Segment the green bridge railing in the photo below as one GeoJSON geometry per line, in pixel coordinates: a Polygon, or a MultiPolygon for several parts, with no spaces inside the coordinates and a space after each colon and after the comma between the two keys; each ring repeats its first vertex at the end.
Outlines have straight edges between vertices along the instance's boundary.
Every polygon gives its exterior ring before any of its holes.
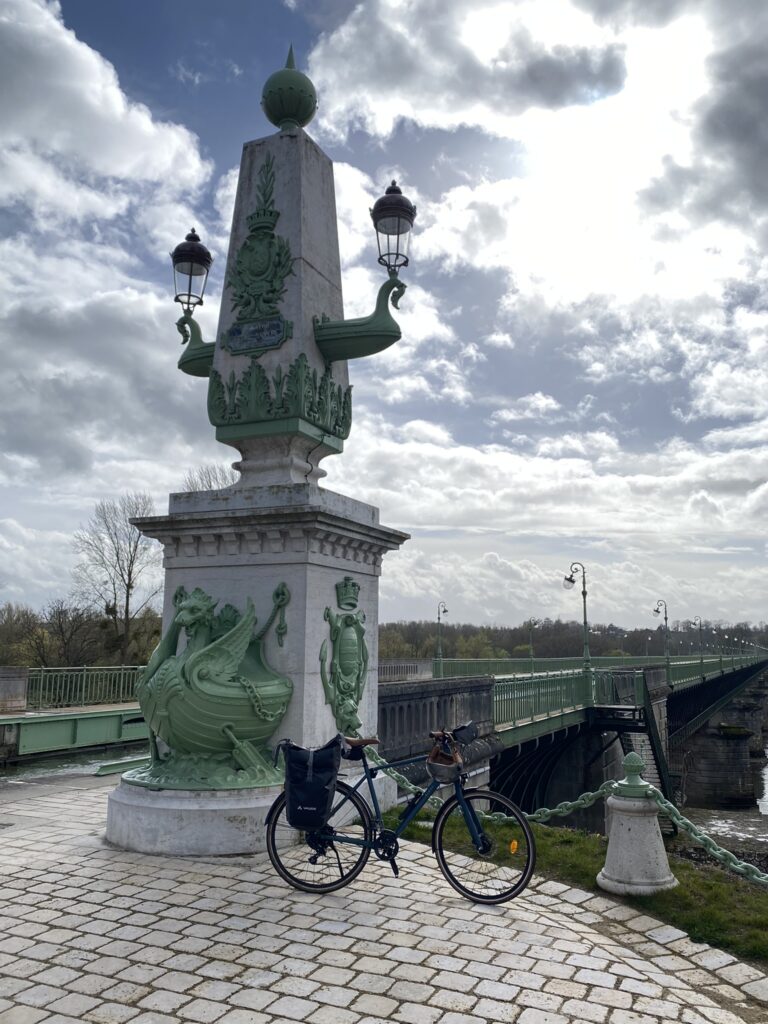
{"type": "Polygon", "coordinates": [[[135,701],[135,683],[144,666],[85,666],[68,668],[31,668],[28,673],[27,692],[27,707],[32,710],[50,708],[129,703],[135,701]]]}
{"type": "MultiPolygon", "coordinates": [[[[485,675],[502,676],[577,671],[584,667],[583,657],[564,658],[541,658],[459,659],[451,658],[433,659],[433,678],[448,678],[460,676],[480,676],[485,675]]],[[[609,668],[615,670],[623,668],[664,665],[664,658],[656,656],[598,656],[591,659],[592,669],[609,668]]],[[[729,654],[724,656],[710,655],[704,657],[703,662],[710,669],[717,667],[729,671],[759,659],[755,656],[729,654]]],[[[670,657],[671,666],[684,665],[695,671],[701,666],[701,659],[688,654],[670,657]]]]}
{"type": "MultiPolygon", "coordinates": [[[[581,661],[578,668],[551,673],[496,678],[493,688],[494,722],[496,726],[511,727],[589,707],[633,704],[639,707],[645,706],[646,694],[643,671],[636,669],[629,672],[616,671],[621,667],[614,664],[611,669],[595,669],[593,660],[593,671],[586,672],[581,661]]],[[[672,687],[677,689],[719,676],[740,667],[740,659],[736,658],[736,663],[732,670],[729,657],[721,671],[719,658],[704,659],[704,674],[700,659],[671,665],[672,687]]],[[[744,658],[741,664],[748,665],[766,660],[764,655],[744,658]]]]}
{"type": "MultiPolygon", "coordinates": [[[[616,687],[629,688],[642,703],[634,676],[643,678],[637,667],[660,664],[658,658],[628,658],[620,662],[615,657],[592,658],[592,673],[585,675],[582,658],[534,659],[532,672],[531,659],[444,659],[434,661],[433,678],[499,676],[494,688],[497,724],[513,723],[589,705],[595,702],[602,704],[622,702],[630,693],[617,694],[616,687]],[[635,668],[635,672],[619,672],[623,668],[635,668]]],[[[66,668],[31,668],[28,673],[27,707],[32,710],[52,708],[128,703],[135,701],[135,684],[144,666],[86,666],[66,668]]],[[[671,659],[670,682],[673,688],[681,688],[761,660],[761,656],[736,655],[693,658],[689,656],[671,659]]]]}

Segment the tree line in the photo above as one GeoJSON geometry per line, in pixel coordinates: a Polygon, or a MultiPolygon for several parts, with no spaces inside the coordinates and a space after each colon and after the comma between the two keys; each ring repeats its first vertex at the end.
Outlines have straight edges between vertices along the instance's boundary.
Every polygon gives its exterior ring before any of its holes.
{"type": "MultiPolygon", "coordinates": [[[[584,626],[580,621],[543,618],[531,630],[528,620],[515,626],[483,626],[441,622],[441,648],[443,658],[479,659],[483,658],[530,657],[532,642],[534,656],[543,658],[578,657],[583,653],[584,626]]],[[[687,620],[676,620],[670,623],[669,643],[670,655],[699,655],[699,644],[706,655],[740,649],[740,644],[753,643],[768,647],[768,627],[764,621],[756,625],[744,622],[703,621],[700,638],[698,623],[687,620]]],[[[664,658],[664,626],[628,629],[610,624],[591,624],[588,637],[591,656],[646,656],[664,658]]],[[[428,620],[384,623],[379,626],[379,658],[384,659],[434,658],[437,651],[437,622],[428,620]]]]}
{"type": "MultiPolygon", "coordinates": [[[[70,594],[52,600],[41,610],[10,602],[0,605],[0,666],[69,666],[111,664],[146,664],[161,635],[161,618],[158,607],[162,586],[160,545],[138,532],[130,520],[155,514],[150,495],[135,491],[117,499],[98,502],[88,523],[74,534],[73,544],[78,560],[73,570],[70,594]]],[[[581,656],[583,649],[583,623],[543,617],[508,626],[440,623],[442,657],[474,659],[536,656],[546,658],[581,656]]],[[[768,626],[764,623],[706,621],[676,620],[670,624],[670,655],[728,652],[750,642],[768,648],[768,626]]],[[[592,624],[588,633],[590,652],[593,656],[664,656],[664,627],[626,629],[616,624],[592,624]]],[[[383,659],[425,659],[437,656],[438,626],[434,620],[388,622],[379,626],[379,657],[383,659]]],[[[187,491],[220,489],[231,485],[238,474],[225,467],[209,465],[188,470],[181,485],[187,491]]]]}

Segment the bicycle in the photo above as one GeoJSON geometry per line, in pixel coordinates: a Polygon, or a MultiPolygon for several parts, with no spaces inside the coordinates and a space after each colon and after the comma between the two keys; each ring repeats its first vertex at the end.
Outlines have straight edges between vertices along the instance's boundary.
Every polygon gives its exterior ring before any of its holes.
{"type": "MultiPolygon", "coordinates": [[[[401,835],[442,785],[452,783],[454,791],[436,814],[431,833],[432,850],[448,883],[465,898],[483,904],[501,904],[519,895],[528,884],[535,866],[535,840],[524,814],[505,796],[485,789],[464,788],[468,779],[459,750],[477,736],[477,728],[470,722],[451,731],[438,730],[429,734],[435,743],[425,762],[432,779],[422,793],[411,798],[401,812],[396,830],[385,829],[373,780],[381,769],[368,763],[364,747],[378,744],[378,738],[344,738],[351,752],[347,758],[360,761],[364,773],[353,787],[337,778],[330,816],[321,828],[306,831],[292,827],[287,821],[285,792],[271,806],[266,821],[266,848],[273,867],[286,882],[303,891],[318,893],[334,892],[352,882],[362,872],[372,851],[379,860],[388,861],[396,878],[400,874],[396,861],[401,835]],[[367,784],[369,801],[357,790],[367,784]]],[[[399,768],[425,761],[425,755],[394,761],[390,767],[399,768]]]]}

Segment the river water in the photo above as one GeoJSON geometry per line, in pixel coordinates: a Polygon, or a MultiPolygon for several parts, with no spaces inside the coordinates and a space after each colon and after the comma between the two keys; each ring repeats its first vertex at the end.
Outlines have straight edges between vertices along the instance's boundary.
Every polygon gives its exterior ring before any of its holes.
{"type": "MultiPolygon", "coordinates": [[[[18,763],[0,768],[0,789],[33,784],[43,784],[48,781],[63,776],[92,776],[102,764],[129,761],[149,754],[148,743],[130,744],[108,750],[73,752],[63,756],[47,757],[18,763]]],[[[114,777],[116,782],[120,775],[116,773],[114,777]]]]}
{"type": "MultiPolygon", "coordinates": [[[[728,810],[688,807],[680,808],[681,813],[715,841],[720,846],[735,854],[738,858],[753,864],[768,873],[768,760],[756,761],[754,766],[757,803],[754,807],[728,810]]],[[[706,859],[707,855],[698,847],[701,854],[697,859],[706,859]]]]}

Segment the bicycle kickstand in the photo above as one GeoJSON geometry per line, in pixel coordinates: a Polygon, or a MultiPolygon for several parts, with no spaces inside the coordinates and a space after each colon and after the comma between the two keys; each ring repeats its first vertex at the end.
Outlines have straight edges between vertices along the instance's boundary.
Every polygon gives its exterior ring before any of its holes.
{"type": "Polygon", "coordinates": [[[395,857],[390,857],[392,858],[388,858],[393,874],[396,878],[399,877],[399,869],[395,857]]]}

